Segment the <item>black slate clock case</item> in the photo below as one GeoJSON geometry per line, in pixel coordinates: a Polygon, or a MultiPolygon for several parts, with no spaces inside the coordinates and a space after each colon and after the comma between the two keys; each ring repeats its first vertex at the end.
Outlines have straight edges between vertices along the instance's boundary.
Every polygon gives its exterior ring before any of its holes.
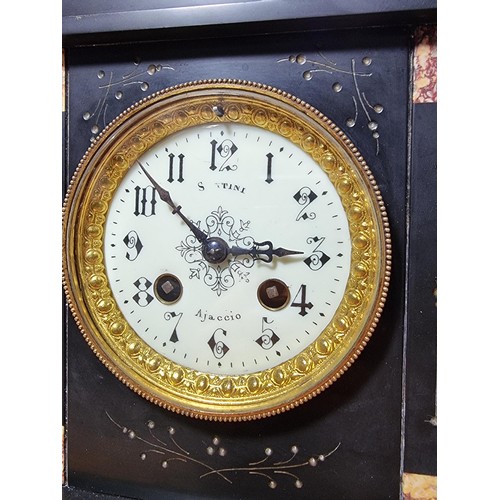
{"type": "Polygon", "coordinates": [[[436,428],[429,422],[435,414],[435,266],[435,125],[436,103],[414,105],[411,94],[413,37],[417,25],[435,22],[435,4],[422,2],[410,11],[359,8],[355,16],[312,1],[310,14],[301,18],[281,9],[282,2],[270,2],[275,12],[228,6],[218,25],[209,15],[223,12],[206,1],[190,9],[160,8],[155,18],[152,1],[139,12],[93,11],[78,25],[79,6],[67,1],[63,7],[63,38],[66,96],[63,117],[64,153],[64,179],[67,186],[79,161],[98,133],[116,116],[144,96],[182,82],[214,78],[228,78],[256,81],[280,88],[313,105],[339,125],[359,149],[374,174],[386,204],[391,227],[393,262],[389,297],[377,330],[363,353],[350,370],[322,394],[294,410],[268,419],[238,423],[211,422],[192,419],[161,409],[138,396],[114,377],[90,350],[66,308],[64,376],[64,498],[252,498],[263,497],[373,499],[401,497],[401,471],[436,475],[436,428]],[[170,27],[160,27],[160,17],[170,13],[170,27]]]}

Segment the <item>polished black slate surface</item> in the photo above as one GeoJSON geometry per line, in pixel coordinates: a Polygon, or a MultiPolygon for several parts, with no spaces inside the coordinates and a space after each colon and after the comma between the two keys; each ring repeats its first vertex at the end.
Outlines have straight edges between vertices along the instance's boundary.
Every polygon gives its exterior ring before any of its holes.
{"type": "MultiPolygon", "coordinates": [[[[408,138],[410,28],[390,28],[312,32],[205,41],[162,42],[78,47],[66,49],[68,83],[66,181],[95,135],[92,126],[102,127],[129,105],[148,94],[183,81],[222,77],[255,80],[289,91],[318,108],[344,129],[361,151],[378,181],[390,218],[393,247],[393,271],[389,297],[378,329],[360,358],[346,374],[327,391],[301,407],[277,417],[248,423],[219,423],[198,421],[170,413],[145,401],[119,382],[95,357],[69,317],[67,333],[67,465],[68,499],[82,491],[136,498],[249,498],[278,496],[298,498],[377,499],[400,498],[403,353],[406,277],[408,138]],[[307,463],[310,457],[317,458],[317,466],[305,465],[292,472],[302,483],[301,489],[295,486],[296,477],[265,472],[278,482],[275,490],[268,486],[270,478],[238,470],[265,458],[266,447],[274,450],[268,462],[288,461],[293,445],[298,448],[296,463],[307,463]],[[168,462],[168,467],[162,468],[163,457],[148,452],[149,427],[152,420],[155,434],[173,450],[182,453],[185,461],[168,462]],[[354,103],[362,94],[371,105],[383,105],[380,115],[369,109],[371,119],[378,121],[378,143],[368,126],[368,118],[360,111],[355,125],[350,129],[346,122],[354,116],[354,103]],[[203,476],[209,467],[233,469],[222,476],[203,476]],[[119,81],[133,72],[138,76],[120,86],[119,81]],[[146,70],[153,64],[163,68],[151,75],[146,70]],[[355,70],[371,76],[352,77],[353,60],[355,70]],[[342,92],[332,91],[334,83],[342,83],[342,92]],[[227,451],[223,457],[217,454],[221,446],[227,451]],[[326,65],[330,72],[314,72],[326,65]],[[206,453],[209,446],[215,449],[214,456],[206,453]],[[312,79],[303,78],[306,71],[311,71],[312,79]],[[146,91],[141,90],[141,82],[149,84],[146,91]],[[120,100],[115,97],[117,91],[124,92],[120,100]],[[95,114],[85,121],[85,113],[95,114]]],[[[408,342],[408,354],[420,359],[419,347],[408,342]]],[[[411,460],[408,446],[405,460],[411,460]]]]}
{"type": "Polygon", "coordinates": [[[178,37],[189,39],[194,26],[197,30],[197,37],[218,37],[225,36],[283,32],[293,32],[367,26],[410,25],[417,23],[436,23],[437,0],[380,0],[376,2],[368,0],[326,2],[322,0],[233,0],[176,0],[164,1],[160,0],[126,1],[99,0],[82,2],[77,0],[62,0],[62,33],[65,46],[81,44],[132,41],[170,39],[178,37]]]}
{"type": "Polygon", "coordinates": [[[426,103],[416,105],[413,112],[412,154],[410,194],[411,202],[410,217],[408,273],[408,306],[407,351],[408,367],[406,375],[406,395],[405,414],[406,418],[405,449],[405,471],[431,475],[437,475],[437,458],[435,453],[428,452],[437,448],[437,415],[436,382],[437,346],[436,332],[437,324],[437,270],[436,266],[437,230],[436,181],[437,161],[436,126],[437,103],[426,103]]]}

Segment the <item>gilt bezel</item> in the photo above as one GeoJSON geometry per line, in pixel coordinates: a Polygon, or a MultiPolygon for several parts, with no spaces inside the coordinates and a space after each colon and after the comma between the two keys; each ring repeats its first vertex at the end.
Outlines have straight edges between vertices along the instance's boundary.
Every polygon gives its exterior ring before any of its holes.
{"type": "Polygon", "coordinates": [[[70,183],[63,210],[63,280],[69,307],[84,337],[96,355],[115,376],[144,398],[170,410],[197,418],[226,421],[262,418],[293,408],[321,392],[344,373],[361,353],[377,325],[387,296],[391,264],[391,242],[387,215],[380,192],[370,171],[358,150],[340,129],[316,109],[292,95],[258,83],[232,80],[206,80],[187,83],[166,89],[138,102],[116,118],[100,135],[84,155],[70,183]],[[198,371],[178,364],[159,354],[142,340],[127,322],[116,303],[107,279],[103,251],[104,229],[110,201],[125,173],[146,150],[169,135],[191,126],[224,122],[243,122],[280,134],[304,150],[328,175],[339,195],[348,219],[351,242],[350,274],[342,301],[327,327],[315,341],[293,358],[272,368],[246,375],[228,376],[198,371]]]}

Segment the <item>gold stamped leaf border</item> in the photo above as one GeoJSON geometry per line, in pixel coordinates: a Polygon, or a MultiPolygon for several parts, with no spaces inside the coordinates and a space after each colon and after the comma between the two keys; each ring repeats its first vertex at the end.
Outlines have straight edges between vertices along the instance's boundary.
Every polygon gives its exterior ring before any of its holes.
{"type": "Polygon", "coordinates": [[[288,94],[257,83],[227,80],[192,82],[167,89],[139,102],[117,117],[102,133],[84,156],[70,184],[63,211],[64,249],[63,281],[70,308],[83,335],[100,360],[123,382],[148,400],[174,411],[198,418],[225,420],[244,420],[268,416],[293,408],[321,392],[346,371],[359,355],[374,331],[387,296],[391,261],[391,244],[387,216],[379,190],[363,158],[342,131],[316,109],[288,94]],[[240,122],[260,127],[284,136],[307,152],[326,172],[339,195],[348,218],[352,244],[350,274],[344,296],[330,324],[315,341],[295,357],[273,368],[243,376],[224,376],[201,372],[176,364],[153,350],[134,332],[120,312],[107,281],[103,251],[104,230],[109,202],[126,172],[146,150],[169,135],[190,126],[223,122],[240,122]]]}

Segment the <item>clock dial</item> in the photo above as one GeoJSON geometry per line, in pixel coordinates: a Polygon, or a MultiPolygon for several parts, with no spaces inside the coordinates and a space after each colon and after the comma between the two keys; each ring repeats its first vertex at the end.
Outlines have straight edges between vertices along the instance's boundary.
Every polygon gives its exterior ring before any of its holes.
{"type": "Polygon", "coordinates": [[[114,194],[105,226],[104,259],[111,290],[125,318],[142,340],[163,356],[194,370],[205,370],[215,374],[247,374],[267,369],[289,360],[318,338],[339,306],[345,290],[350,268],[351,244],[347,217],[339,196],[327,175],[301,148],[276,133],[248,124],[224,123],[189,127],[159,142],[140,157],[131,167],[114,194]],[[221,262],[213,263],[203,255],[203,246],[183,220],[172,213],[172,207],[161,200],[157,190],[140,166],[159,184],[168,188],[172,200],[181,206],[181,212],[210,239],[218,238],[230,248],[238,248],[221,262]],[[293,249],[295,253],[269,259],[264,241],[271,242],[273,248],[293,249]]]}
{"type": "Polygon", "coordinates": [[[83,335],[99,358],[117,377],[142,396],[168,409],[198,418],[225,420],[257,419],[291,409],[324,390],[354,362],[370,338],[381,314],[388,288],[391,257],[389,230],[385,209],[374,178],[356,148],[339,129],[316,109],[281,91],[249,82],[208,81],[181,85],[156,94],[134,105],[112,122],[85,154],[71,183],[64,205],[64,283],[69,305],[83,335]]]}

